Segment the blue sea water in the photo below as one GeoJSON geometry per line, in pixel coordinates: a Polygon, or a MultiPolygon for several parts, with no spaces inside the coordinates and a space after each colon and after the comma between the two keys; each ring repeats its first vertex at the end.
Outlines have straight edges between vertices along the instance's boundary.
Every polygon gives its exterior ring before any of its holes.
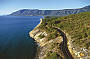
{"type": "Polygon", "coordinates": [[[40,20],[40,18],[44,18],[41,16],[0,16],[0,59],[34,59],[36,52],[36,47],[35,43],[33,39],[29,37],[29,32],[35,28],[35,26],[39,24],[40,20]]]}

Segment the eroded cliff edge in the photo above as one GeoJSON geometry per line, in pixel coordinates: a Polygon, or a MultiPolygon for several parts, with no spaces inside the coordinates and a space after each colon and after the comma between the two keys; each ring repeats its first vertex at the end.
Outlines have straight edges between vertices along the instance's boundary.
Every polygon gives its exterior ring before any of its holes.
{"type": "Polygon", "coordinates": [[[39,25],[37,26],[36,27],[36,28],[32,30],[29,34],[30,34],[30,37],[34,38],[37,43],[39,44],[40,48],[40,52],[38,56],[38,59],[51,59],[52,58],[57,59],[55,58],[60,59],[73,59],[73,58],[69,51],[67,46],[67,42],[66,38],[63,37],[65,37],[62,31],[58,28],[53,27],[53,29],[55,29],[58,33],[59,35],[53,39],[49,39],[47,36],[50,34],[46,32],[42,30],[41,30],[38,28],[42,22],[42,19],[39,20],[41,20],[39,25]]]}
{"type": "Polygon", "coordinates": [[[38,28],[42,22],[42,19],[40,19],[41,21],[39,25],[29,33],[30,35],[30,37],[34,38],[37,43],[39,44],[40,48],[40,52],[38,56],[38,59],[47,59],[52,58],[63,59],[61,58],[65,59],[64,56],[63,52],[60,50],[60,45],[63,40],[62,36],[57,37],[54,39],[50,40],[46,37],[50,34],[45,32],[46,31],[41,30],[38,28]],[[45,37],[40,37],[40,36],[44,36],[45,37]]]}
{"type": "MultiPolygon", "coordinates": [[[[40,26],[41,23],[42,25],[42,19],[40,23],[35,29],[34,29],[29,33],[32,38],[34,38],[37,43],[39,43],[40,47],[41,47],[40,50],[41,50],[39,54],[39,59],[48,59],[52,58],[56,59],[54,58],[61,59],[74,59],[72,58],[77,59],[82,59],[89,58],[89,56],[88,54],[87,56],[88,52],[87,50],[83,48],[76,49],[74,49],[78,47],[74,47],[72,44],[72,40],[70,35],[66,32],[57,27],[52,26],[54,25],[51,26],[52,30],[54,29],[54,31],[53,30],[51,34],[50,34],[50,32],[46,32],[45,29],[43,30],[39,28],[40,26]],[[50,35],[53,36],[52,35],[53,31],[55,33],[56,36],[55,37],[50,39],[49,37],[50,35]]],[[[47,28],[49,27],[47,26],[46,26],[47,28]]],[[[45,24],[47,24],[46,22],[45,24]]]]}

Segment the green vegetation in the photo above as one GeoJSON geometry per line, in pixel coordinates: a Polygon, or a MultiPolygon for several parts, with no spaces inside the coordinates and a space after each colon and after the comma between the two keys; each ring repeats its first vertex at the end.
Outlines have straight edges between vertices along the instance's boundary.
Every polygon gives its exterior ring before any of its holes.
{"type": "Polygon", "coordinates": [[[45,37],[44,35],[39,35],[40,40],[41,39],[45,37]]]}
{"type": "Polygon", "coordinates": [[[60,59],[62,58],[55,52],[48,52],[47,55],[48,56],[44,59],[57,59],[55,58],[60,59]]]}
{"type": "Polygon", "coordinates": [[[73,40],[72,41],[73,45],[79,46],[80,47],[84,47],[88,49],[88,48],[90,45],[90,12],[82,12],[84,13],[74,14],[62,17],[47,17],[44,19],[43,20],[43,21],[40,27],[38,27],[42,30],[47,31],[45,32],[50,33],[48,36],[49,40],[52,39],[53,39],[59,36],[61,34],[57,33],[59,32],[52,28],[53,27],[57,27],[69,34],[73,40]]]}
{"type": "Polygon", "coordinates": [[[53,59],[57,58],[56,53],[48,52],[47,57],[47,59],[53,59]]]}

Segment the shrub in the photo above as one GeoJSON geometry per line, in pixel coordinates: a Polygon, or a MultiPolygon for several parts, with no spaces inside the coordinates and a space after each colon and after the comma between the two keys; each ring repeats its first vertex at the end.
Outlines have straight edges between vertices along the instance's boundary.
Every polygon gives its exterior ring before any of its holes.
{"type": "Polygon", "coordinates": [[[40,40],[41,39],[45,37],[45,36],[41,34],[42,35],[39,35],[40,40]]]}

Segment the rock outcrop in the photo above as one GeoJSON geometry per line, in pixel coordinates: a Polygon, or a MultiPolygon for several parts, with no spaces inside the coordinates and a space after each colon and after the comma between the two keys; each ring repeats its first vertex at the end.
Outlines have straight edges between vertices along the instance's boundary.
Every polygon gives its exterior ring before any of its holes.
{"type": "Polygon", "coordinates": [[[58,58],[63,58],[64,59],[64,56],[62,52],[59,47],[60,43],[64,40],[63,39],[61,36],[51,40],[48,40],[47,35],[48,37],[48,33],[46,33],[46,32],[41,30],[38,28],[40,25],[42,21],[42,18],[41,21],[39,25],[29,33],[30,35],[30,37],[34,38],[34,39],[37,43],[39,46],[40,52],[38,52],[38,57],[36,56],[37,59],[43,59],[48,57],[48,54],[49,52],[53,54],[56,53],[56,57],[58,58]],[[46,37],[41,38],[38,36],[43,35],[46,37]],[[58,56],[59,57],[57,57],[57,56],[58,56]]]}
{"type": "Polygon", "coordinates": [[[69,58],[67,55],[68,54],[63,54],[68,52],[67,51],[65,52],[65,50],[69,50],[68,51],[69,54],[72,54],[68,56],[73,56],[72,59],[74,56],[74,59],[89,59],[90,57],[89,53],[90,53],[87,49],[83,48],[76,49],[78,48],[76,46],[75,48],[72,44],[72,40],[70,35],[64,31],[61,31],[60,28],[55,28],[58,29],[56,30],[60,32],[58,33],[62,33],[62,35],[54,39],[48,40],[47,35],[48,37],[48,33],[45,31],[43,31],[38,28],[42,22],[42,18],[41,21],[39,25],[29,33],[31,35],[29,36],[35,39],[35,40],[38,44],[40,48],[40,51],[38,55],[38,59],[48,59],[46,58],[51,55],[48,55],[48,54],[52,53],[51,54],[55,53],[53,54],[57,53],[55,54],[59,56],[56,58],[60,57],[58,58],[63,58],[64,59],[68,57],[69,58]],[[41,38],[38,36],[43,35],[45,36],[41,38]],[[63,41],[68,40],[65,42],[63,41]],[[66,46],[67,48],[68,49],[65,48],[66,46]],[[65,38],[66,36],[66,40],[65,38]],[[70,50],[70,53],[69,52],[70,50]]]}

